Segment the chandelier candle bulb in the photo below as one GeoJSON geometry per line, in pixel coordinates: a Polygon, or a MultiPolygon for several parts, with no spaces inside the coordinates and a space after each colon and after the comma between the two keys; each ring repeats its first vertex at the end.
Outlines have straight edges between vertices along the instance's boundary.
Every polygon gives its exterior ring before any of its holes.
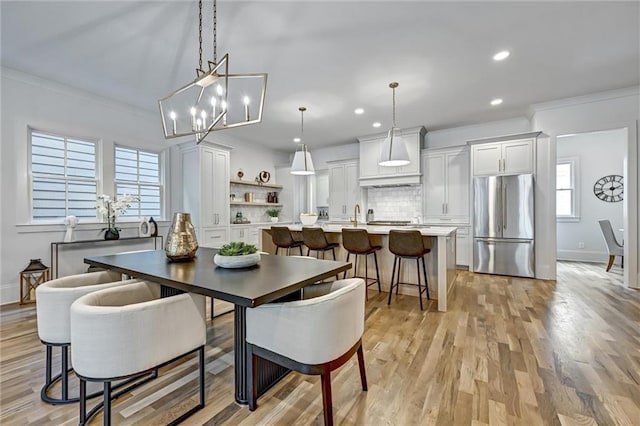
{"type": "Polygon", "coordinates": [[[176,120],[177,116],[175,112],[173,111],[170,112],[170,117],[172,121],[172,131],[174,135],[177,133],[177,129],[176,120]]]}
{"type": "Polygon", "coordinates": [[[249,121],[250,119],[249,110],[249,106],[250,100],[248,96],[245,96],[243,99],[245,110],[245,121],[249,121]]]}
{"type": "Polygon", "coordinates": [[[196,129],[196,108],[194,107],[192,107],[190,111],[192,118],[192,130],[195,131],[196,129]]]}
{"type": "Polygon", "coordinates": [[[223,119],[223,126],[226,126],[227,124],[227,113],[226,115],[227,109],[227,102],[223,100],[221,103],[221,107],[223,114],[224,112],[223,119]]]}
{"type": "Polygon", "coordinates": [[[206,126],[206,122],[207,114],[205,110],[202,110],[201,113],[203,130],[206,126]]]}
{"type": "Polygon", "coordinates": [[[212,119],[215,120],[216,114],[216,106],[217,102],[215,97],[213,97],[211,98],[212,114],[212,119]]]}

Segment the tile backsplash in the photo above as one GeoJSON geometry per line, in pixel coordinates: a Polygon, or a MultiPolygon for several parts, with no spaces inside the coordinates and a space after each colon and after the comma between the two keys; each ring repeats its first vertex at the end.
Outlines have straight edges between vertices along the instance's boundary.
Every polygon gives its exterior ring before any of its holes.
{"type": "Polygon", "coordinates": [[[368,188],[368,208],[374,210],[375,220],[411,220],[417,216],[422,217],[422,186],[410,186],[406,187],[394,187],[368,188]]]}

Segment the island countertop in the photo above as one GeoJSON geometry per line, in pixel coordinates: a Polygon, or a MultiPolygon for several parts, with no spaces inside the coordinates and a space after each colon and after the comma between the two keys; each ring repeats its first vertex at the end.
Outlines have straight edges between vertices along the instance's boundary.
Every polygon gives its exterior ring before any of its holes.
{"type": "MultiPolygon", "coordinates": [[[[434,237],[445,236],[450,236],[456,232],[458,228],[451,226],[415,225],[401,226],[362,225],[359,225],[355,228],[351,225],[333,224],[325,224],[321,226],[317,225],[308,226],[311,227],[321,228],[328,233],[341,233],[343,228],[348,229],[365,229],[368,233],[376,235],[388,235],[390,230],[419,230],[423,236],[430,236],[434,237]]],[[[282,224],[288,227],[291,231],[300,232],[304,225],[298,224],[282,224]]],[[[261,227],[261,229],[269,230],[273,226],[278,226],[278,223],[261,227]]]]}

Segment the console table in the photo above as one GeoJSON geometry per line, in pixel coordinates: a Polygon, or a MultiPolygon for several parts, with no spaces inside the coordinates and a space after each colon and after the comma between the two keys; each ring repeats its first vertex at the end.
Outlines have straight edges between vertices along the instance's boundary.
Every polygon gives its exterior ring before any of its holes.
{"type": "Polygon", "coordinates": [[[59,247],[61,246],[85,244],[106,243],[112,243],[121,241],[144,240],[153,239],[154,243],[154,250],[158,249],[157,243],[160,238],[160,248],[163,248],[163,238],[162,234],[157,236],[141,237],[124,237],[114,240],[97,239],[89,240],[83,240],[68,242],[51,242],[50,252],[51,274],[52,279],[58,278],[58,261],[59,247]]]}

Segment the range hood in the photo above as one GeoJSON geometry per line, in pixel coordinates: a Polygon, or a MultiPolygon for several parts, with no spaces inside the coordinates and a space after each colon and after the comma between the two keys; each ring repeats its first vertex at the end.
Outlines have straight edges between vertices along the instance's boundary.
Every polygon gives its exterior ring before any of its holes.
{"type": "Polygon", "coordinates": [[[412,128],[402,129],[402,138],[409,154],[410,164],[406,166],[396,167],[388,167],[378,166],[382,144],[387,136],[387,132],[360,137],[358,138],[360,147],[360,160],[359,164],[360,176],[359,182],[361,187],[411,186],[416,186],[421,184],[421,149],[423,145],[423,140],[427,130],[422,126],[412,128]]]}

